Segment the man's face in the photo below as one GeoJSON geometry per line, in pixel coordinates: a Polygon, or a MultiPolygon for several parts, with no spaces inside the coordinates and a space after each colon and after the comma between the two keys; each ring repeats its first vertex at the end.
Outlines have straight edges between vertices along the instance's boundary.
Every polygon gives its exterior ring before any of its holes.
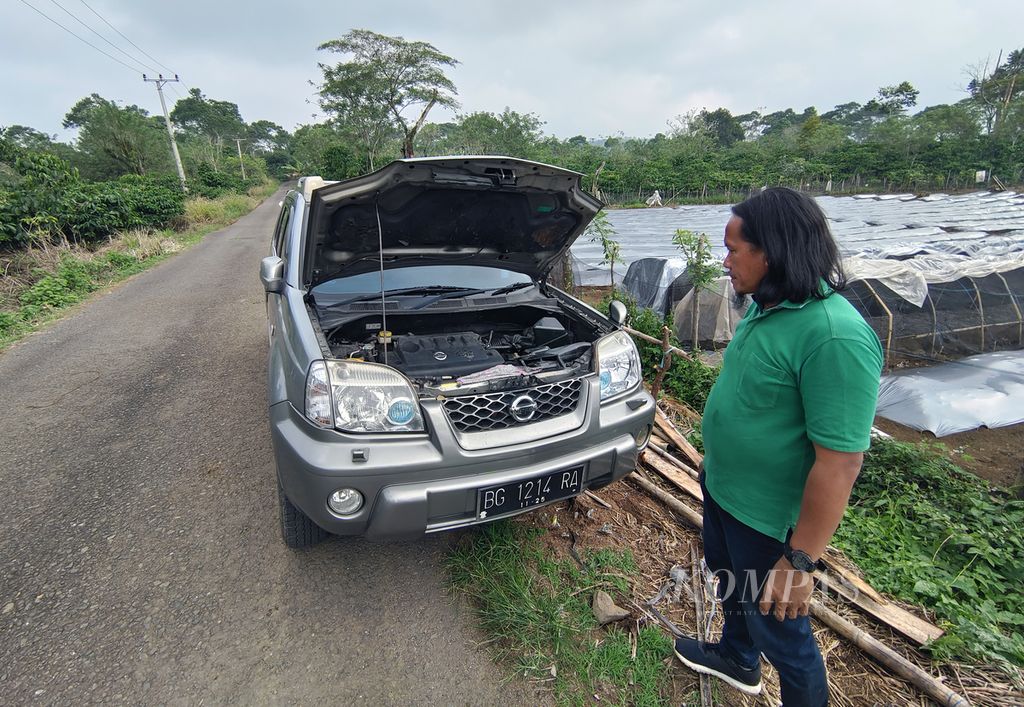
{"type": "Polygon", "coordinates": [[[727,250],[724,266],[728,271],[734,291],[739,295],[749,295],[755,292],[768,269],[767,263],[763,251],[742,238],[742,220],[735,215],[730,218],[725,228],[724,244],[727,250]]]}

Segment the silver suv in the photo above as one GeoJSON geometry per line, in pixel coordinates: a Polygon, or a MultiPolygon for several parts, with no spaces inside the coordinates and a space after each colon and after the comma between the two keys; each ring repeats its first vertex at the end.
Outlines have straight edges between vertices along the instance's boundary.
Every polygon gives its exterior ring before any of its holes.
{"type": "Polygon", "coordinates": [[[631,338],[620,329],[626,308],[613,302],[611,320],[545,281],[602,205],[580,189],[580,174],[522,159],[473,157],[399,160],[369,175],[337,183],[305,176],[283,202],[270,254],[260,265],[267,298],[269,342],[268,402],[278,477],[282,535],[289,547],[310,546],[330,533],[379,539],[412,537],[509,516],[605,485],[629,473],[650,435],[655,405],[641,384],[640,360],[631,338]]]}

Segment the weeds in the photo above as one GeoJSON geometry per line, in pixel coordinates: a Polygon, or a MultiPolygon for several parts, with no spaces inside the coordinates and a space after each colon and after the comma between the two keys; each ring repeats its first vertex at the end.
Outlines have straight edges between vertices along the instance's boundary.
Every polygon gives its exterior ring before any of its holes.
{"type": "Polygon", "coordinates": [[[936,446],[906,444],[886,439],[875,439],[851,498],[851,502],[834,542],[856,561],[876,588],[913,603],[929,607],[940,618],[947,633],[929,648],[939,659],[964,659],[1023,667],[1024,659],[1024,502],[1013,500],[1007,493],[990,489],[984,481],[952,464],[936,446]]]}
{"type": "Polygon", "coordinates": [[[639,631],[635,660],[632,656],[630,634],[615,626],[603,631],[597,626],[588,602],[598,588],[621,596],[629,591],[626,577],[637,572],[630,552],[603,550],[583,554],[583,566],[551,558],[538,537],[541,532],[510,521],[501,521],[481,527],[465,537],[449,559],[449,569],[455,586],[476,599],[483,627],[498,639],[502,657],[514,656],[518,672],[553,685],[556,700],[561,704],[585,704],[596,694],[613,703],[636,705],[657,705],[665,703],[661,695],[668,679],[664,659],[671,655],[671,641],[656,627],[646,627],[639,631]]]}

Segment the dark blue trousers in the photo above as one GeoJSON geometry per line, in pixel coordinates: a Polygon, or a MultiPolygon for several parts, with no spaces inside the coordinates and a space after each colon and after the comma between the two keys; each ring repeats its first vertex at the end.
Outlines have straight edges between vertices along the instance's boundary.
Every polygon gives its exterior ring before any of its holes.
{"type": "Polygon", "coordinates": [[[722,652],[744,668],[754,668],[762,653],[778,672],[781,685],[781,695],[784,707],[820,707],[828,704],[828,688],[824,664],[813,635],[808,616],[777,621],[771,612],[763,617],[758,609],[757,602],[769,571],[783,554],[783,543],[743,524],[719,506],[704,487],[702,473],[701,484],[704,495],[703,528],[704,553],[707,565],[718,576],[718,592],[722,601],[725,620],[721,643],[722,652]]]}

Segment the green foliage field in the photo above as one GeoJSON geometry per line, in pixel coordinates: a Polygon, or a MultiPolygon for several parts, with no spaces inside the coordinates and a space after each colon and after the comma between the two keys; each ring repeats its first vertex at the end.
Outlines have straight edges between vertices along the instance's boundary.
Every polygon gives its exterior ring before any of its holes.
{"type": "Polygon", "coordinates": [[[990,488],[986,482],[952,464],[941,446],[915,445],[875,438],[853,492],[852,500],[833,543],[854,559],[877,589],[934,611],[946,633],[928,649],[938,658],[1024,666],[1024,501],[1013,499],[1006,491],[990,488]]]}

